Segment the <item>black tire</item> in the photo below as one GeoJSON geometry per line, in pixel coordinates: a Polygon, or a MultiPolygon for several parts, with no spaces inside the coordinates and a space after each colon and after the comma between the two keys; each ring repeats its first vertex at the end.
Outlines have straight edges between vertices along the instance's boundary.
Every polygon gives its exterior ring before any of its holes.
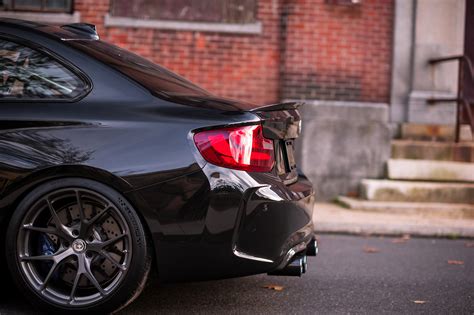
{"type": "MultiPolygon", "coordinates": [[[[9,272],[3,272],[1,277],[0,286],[0,292],[3,292],[0,296],[0,304],[6,304],[13,297],[18,294],[17,290],[14,286],[9,272]]],[[[3,270],[8,270],[6,259],[6,251],[5,246],[6,232],[8,225],[8,216],[7,218],[3,218],[3,220],[0,224],[0,270],[5,271],[3,270]]]]}
{"type": "Polygon", "coordinates": [[[150,244],[141,220],[129,202],[117,191],[103,184],[91,180],[79,178],[64,178],[44,183],[32,191],[21,201],[11,218],[6,237],[6,251],[7,261],[13,280],[31,303],[50,312],[67,312],[78,313],[93,312],[94,314],[115,312],[132,302],[143,291],[151,266],[151,255],[150,244]],[[77,204],[73,205],[73,190],[76,195],[77,204]],[[100,210],[101,202],[109,204],[100,210]],[[37,230],[48,228],[48,232],[37,230]]]}

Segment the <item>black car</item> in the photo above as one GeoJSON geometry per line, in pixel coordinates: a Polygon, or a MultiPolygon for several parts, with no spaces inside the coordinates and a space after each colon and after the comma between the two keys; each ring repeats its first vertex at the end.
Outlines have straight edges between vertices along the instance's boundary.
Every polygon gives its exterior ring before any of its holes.
{"type": "MultiPolygon", "coordinates": [[[[100,40],[94,26],[89,24],[71,24],[60,27],[3,18],[0,22],[0,230],[2,262],[6,262],[12,279],[31,302],[54,311],[93,312],[98,313],[115,311],[125,306],[141,293],[151,270],[161,281],[200,280],[242,276],[263,273],[300,276],[306,269],[306,256],[317,252],[312,220],[314,197],[312,185],[296,166],[294,155],[294,141],[301,132],[301,119],[296,102],[262,106],[219,98],[166,69],[127,51],[100,40]]],[[[2,269],[2,280],[9,273],[2,269]]]]}

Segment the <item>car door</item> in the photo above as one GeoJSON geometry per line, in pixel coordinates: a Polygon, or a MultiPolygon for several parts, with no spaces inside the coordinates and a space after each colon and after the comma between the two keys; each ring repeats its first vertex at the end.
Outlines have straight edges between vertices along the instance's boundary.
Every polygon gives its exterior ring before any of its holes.
{"type": "Polygon", "coordinates": [[[61,58],[37,44],[9,35],[0,35],[0,194],[11,181],[20,176],[24,176],[40,168],[63,161],[73,158],[74,152],[68,149],[64,139],[56,139],[48,136],[47,130],[63,125],[57,111],[64,104],[76,101],[90,91],[90,84],[85,76],[61,58]]]}

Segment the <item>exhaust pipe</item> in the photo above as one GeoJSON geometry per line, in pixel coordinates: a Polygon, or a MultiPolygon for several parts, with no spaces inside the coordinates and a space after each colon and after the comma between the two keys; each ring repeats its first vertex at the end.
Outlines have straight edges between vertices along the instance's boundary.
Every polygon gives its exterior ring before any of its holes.
{"type": "Polygon", "coordinates": [[[318,253],[318,243],[316,239],[313,239],[308,243],[306,251],[306,255],[311,256],[316,256],[318,253]]]}
{"type": "Polygon", "coordinates": [[[305,255],[300,259],[302,259],[303,271],[303,273],[307,273],[306,272],[308,268],[307,265],[308,267],[307,259],[307,255],[305,255]]]}
{"type": "Polygon", "coordinates": [[[268,275],[285,276],[294,276],[301,277],[302,274],[306,272],[307,268],[307,257],[305,254],[304,256],[300,256],[296,258],[292,261],[285,267],[282,269],[273,271],[268,273],[268,275]]]}
{"type": "MultiPolygon", "coordinates": [[[[318,253],[318,243],[315,237],[306,245],[306,252],[302,251],[297,254],[290,263],[283,268],[269,272],[268,275],[287,276],[296,276],[301,277],[303,273],[306,273],[307,269],[307,256],[316,256],[318,253]]],[[[302,249],[304,250],[304,246],[302,249]]]]}

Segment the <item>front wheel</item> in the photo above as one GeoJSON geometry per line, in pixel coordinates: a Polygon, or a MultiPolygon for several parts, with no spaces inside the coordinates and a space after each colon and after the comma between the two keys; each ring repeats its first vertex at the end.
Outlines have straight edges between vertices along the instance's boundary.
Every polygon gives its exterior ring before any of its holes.
{"type": "Polygon", "coordinates": [[[18,206],[13,215],[8,228],[6,240],[7,261],[14,280],[30,301],[36,302],[50,311],[65,312],[63,311],[106,313],[116,311],[131,302],[142,290],[151,266],[151,253],[144,228],[136,212],[121,194],[109,187],[95,181],[78,178],[66,178],[48,182],[30,192],[18,206]]]}

